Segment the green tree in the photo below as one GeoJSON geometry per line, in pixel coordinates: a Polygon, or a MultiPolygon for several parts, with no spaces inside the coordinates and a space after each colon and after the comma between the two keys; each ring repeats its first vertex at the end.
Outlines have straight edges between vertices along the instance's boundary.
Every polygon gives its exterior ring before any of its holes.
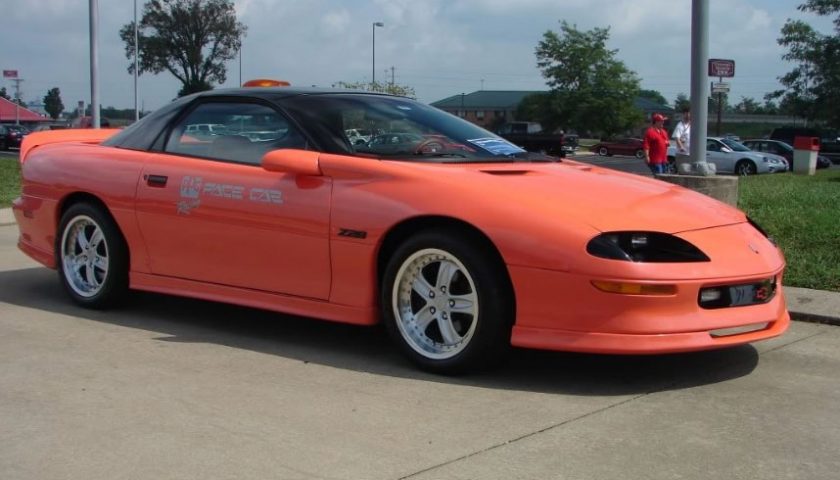
{"type": "Polygon", "coordinates": [[[414,99],[416,96],[414,88],[409,86],[390,83],[370,82],[348,82],[340,81],[332,84],[332,87],[354,90],[360,90],[383,93],[406,97],[414,99]]]}
{"type": "Polygon", "coordinates": [[[536,48],[537,63],[550,88],[551,117],[540,121],[547,125],[557,125],[567,130],[571,127],[579,131],[587,130],[610,136],[629,130],[643,121],[643,113],[633,104],[640,91],[640,79],[615,57],[618,50],[610,50],[605,46],[609,36],[609,28],[595,28],[589,31],[582,31],[565,21],[560,21],[560,32],[546,31],[536,48]]]}
{"type": "Polygon", "coordinates": [[[11,98],[7,91],[5,87],[1,87],[3,88],[0,88],[0,97],[1,97],[7,100],[11,100],[11,98]]]}
{"type": "Polygon", "coordinates": [[[674,107],[676,111],[681,112],[685,109],[690,109],[691,103],[690,105],[690,100],[687,95],[683,93],[679,93],[676,98],[674,102],[674,107]]]}
{"type": "Polygon", "coordinates": [[[772,115],[779,114],[779,107],[772,99],[765,96],[765,101],[762,107],[762,113],[772,115]]]}
{"type": "MultiPolygon", "coordinates": [[[[241,41],[248,27],[237,21],[232,0],[150,0],[145,3],[139,26],[139,73],[149,72],[157,74],[167,70],[183,84],[178,96],[182,96],[214,88],[212,83],[224,83],[227,72],[225,62],[234,59],[241,47],[241,41]]],[[[128,59],[134,59],[134,22],[123,26],[119,33],[125,44],[125,52],[128,59]]],[[[128,67],[129,74],[134,72],[134,61],[128,67]]]]}
{"type": "Polygon", "coordinates": [[[715,116],[717,115],[719,99],[722,106],[722,112],[724,113],[732,111],[732,108],[729,104],[728,94],[724,93],[720,94],[714,93],[709,97],[708,102],[708,113],[710,117],[714,115],[715,116]]]}
{"type": "Polygon", "coordinates": [[[537,93],[526,96],[519,104],[515,113],[516,120],[539,122],[545,131],[552,132],[561,127],[565,127],[560,116],[555,113],[561,109],[556,103],[556,95],[550,91],[545,93],[537,93]]]}
{"type": "Polygon", "coordinates": [[[656,103],[660,105],[668,105],[668,101],[659,91],[647,89],[643,89],[639,91],[639,97],[649,100],[656,103]]]}
{"type": "Polygon", "coordinates": [[[764,113],[762,105],[758,101],[751,97],[745,97],[741,96],[741,101],[733,107],[734,111],[738,113],[747,114],[757,114],[764,113]]]}
{"type": "Polygon", "coordinates": [[[61,97],[59,87],[54,87],[48,91],[44,98],[43,97],[44,108],[53,120],[57,120],[64,109],[64,106],[61,97]]]}
{"type": "Polygon", "coordinates": [[[788,20],[782,28],[778,43],[789,50],[782,56],[784,60],[795,63],[794,69],[778,79],[784,88],[771,94],[770,98],[780,98],[780,111],[806,117],[811,120],[820,120],[835,126],[840,126],[840,111],[835,107],[840,101],[840,0],[808,0],[798,6],[798,10],[824,16],[838,14],[834,21],[834,34],[824,34],[817,31],[803,20],[788,20]]]}

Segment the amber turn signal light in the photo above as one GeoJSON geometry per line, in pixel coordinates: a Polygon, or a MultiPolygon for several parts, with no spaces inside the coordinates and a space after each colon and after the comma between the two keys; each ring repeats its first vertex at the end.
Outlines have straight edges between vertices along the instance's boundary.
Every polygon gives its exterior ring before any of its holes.
{"type": "Polygon", "coordinates": [[[644,295],[667,296],[674,295],[678,292],[676,285],[670,284],[644,284],[624,282],[617,282],[593,280],[591,284],[600,290],[609,293],[632,295],[644,295]]]}

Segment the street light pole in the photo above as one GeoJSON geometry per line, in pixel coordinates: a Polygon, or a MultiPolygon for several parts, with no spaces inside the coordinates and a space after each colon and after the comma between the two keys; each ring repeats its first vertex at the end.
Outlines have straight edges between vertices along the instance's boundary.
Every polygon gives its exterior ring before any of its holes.
{"type": "Polygon", "coordinates": [[[384,27],[384,22],[373,22],[372,25],[372,83],[371,81],[372,88],[375,88],[375,27],[384,27]]]}
{"type": "Polygon", "coordinates": [[[89,0],[90,30],[90,57],[91,79],[91,99],[92,127],[96,129],[100,128],[99,96],[98,81],[98,0],[89,0]]]}

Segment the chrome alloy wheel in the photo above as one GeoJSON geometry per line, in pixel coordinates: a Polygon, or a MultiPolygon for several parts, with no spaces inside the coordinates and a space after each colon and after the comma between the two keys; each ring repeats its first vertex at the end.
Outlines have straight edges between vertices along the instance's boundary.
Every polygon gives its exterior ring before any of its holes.
{"type": "Polygon", "coordinates": [[[400,267],[393,285],[392,306],[397,326],[402,336],[414,350],[426,358],[439,360],[453,357],[465,349],[474,335],[479,317],[479,304],[474,281],[467,269],[454,255],[440,249],[422,249],[407,258],[400,267]]]}
{"type": "Polygon", "coordinates": [[[67,282],[74,292],[83,297],[89,298],[99,294],[107,278],[109,266],[108,247],[101,228],[90,216],[80,215],[72,219],[67,225],[64,230],[61,242],[61,260],[63,267],[63,272],[67,282]]]}

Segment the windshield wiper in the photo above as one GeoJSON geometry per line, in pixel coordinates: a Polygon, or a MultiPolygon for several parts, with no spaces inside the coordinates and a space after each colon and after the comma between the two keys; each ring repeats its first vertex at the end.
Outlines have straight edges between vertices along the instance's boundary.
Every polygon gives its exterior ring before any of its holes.
{"type": "Polygon", "coordinates": [[[514,158],[520,160],[535,162],[544,162],[549,163],[562,162],[562,158],[534,152],[529,152],[525,151],[527,152],[523,152],[512,154],[508,157],[514,158]]]}
{"type": "Polygon", "coordinates": [[[412,155],[418,156],[429,157],[452,157],[467,158],[467,156],[463,154],[459,153],[435,152],[416,152],[412,155]]]}

